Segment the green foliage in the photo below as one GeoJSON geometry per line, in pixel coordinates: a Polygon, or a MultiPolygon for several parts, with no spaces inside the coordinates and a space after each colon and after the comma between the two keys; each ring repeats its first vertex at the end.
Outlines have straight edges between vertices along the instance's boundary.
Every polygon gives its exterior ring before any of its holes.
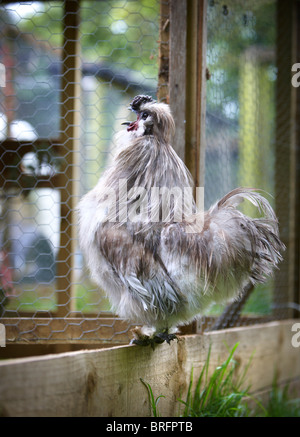
{"type": "Polygon", "coordinates": [[[157,406],[160,398],[164,397],[166,396],[160,395],[156,398],[155,398],[151,387],[149,383],[145,382],[141,377],[140,380],[143,384],[144,384],[148,391],[150,405],[153,417],[159,417],[159,414],[157,406]]]}
{"type": "MultiPolygon", "coordinates": [[[[152,77],[157,74],[158,36],[158,8],[159,4],[157,0],[125,1],[112,0],[98,1],[81,1],[80,42],[83,60],[90,62],[107,62],[123,69],[127,68],[142,72],[147,77],[152,77]]],[[[52,47],[58,48],[62,46],[62,28],[64,12],[63,2],[49,2],[44,7],[44,11],[22,20],[17,24],[23,32],[32,33],[37,40],[48,41],[52,47]]]]}
{"type": "MultiPolygon", "coordinates": [[[[300,417],[300,399],[290,399],[288,393],[289,387],[279,388],[275,378],[267,405],[264,407],[260,401],[249,393],[250,386],[245,386],[245,378],[252,360],[252,356],[240,376],[237,376],[237,362],[234,358],[234,354],[239,344],[238,342],[229,352],[228,358],[209,375],[209,367],[211,348],[209,350],[207,358],[194,388],[194,378],[192,369],[187,395],[185,400],[179,399],[178,401],[184,405],[184,409],[181,414],[181,417],[288,417],[300,417]],[[249,402],[256,404],[256,407],[249,407],[249,402]]],[[[151,386],[140,378],[141,382],[145,385],[148,391],[151,410],[154,417],[160,417],[157,405],[160,398],[165,396],[161,395],[155,398],[151,386]]]]}
{"type": "MultiPolygon", "coordinates": [[[[0,290],[0,316],[1,314],[1,304],[3,309],[5,304],[8,311],[23,311],[35,313],[37,311],[51,311],[55,312],[57,309],[57,296],[55,286],[54,284],[40,286],[36,284],[25,284],[23,282],[21,287],[16,286],[16,295],[12,298],[4,302],[1,293],[1,287],[0,290]]],[[[109,311],[111,310],[110,305],[108,300],[94,285],[89,282],[75,285],[75,310],[84,313],[96,313],[109,311]]]]}
{"type": "Polygon", "coordinates": [[[266,417],[300,417],[300,398],[290,399],[289,392],[289,385],[286,385],[283,389],[279,388],[275,380],[274,380],[271,393],[270,394],[269,401],[266,410],[266,417]]]}
{"type": "Polygon", "coordinates": [[[208,379],[208,372],[210,357],[210,348],[207,359],[198,379],[194,393],[192,393],[193,379],[193,371],[192,371],[186,401],[180,400],[185,406],[183,417],[243,417],[249,415],[249,410],[245,401],[245,397],[249,397],[248,388],[244,389],[241,388],[244,382],[244,378],[250,362],[240,378],[237,379],[235,372],[237,363],[233,358],[234,353],[238,346],[238,342],[230,352],[226,361],[215,369],[212,375],[208,379]]]}

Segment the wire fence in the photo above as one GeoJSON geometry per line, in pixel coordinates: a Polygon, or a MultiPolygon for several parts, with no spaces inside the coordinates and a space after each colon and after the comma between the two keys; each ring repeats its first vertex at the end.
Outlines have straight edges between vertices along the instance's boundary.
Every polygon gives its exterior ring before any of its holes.
{"type": "MultiPolygon", "coordinates": [[[[206,208],[233,188],[240,186],[252,187],[264,190],[264,194],[274,208],[275,184],[276,96],[277,69],[276,64],[276,1],[257,2],[252,0],[242,1],[232,0],[223,4],[213,1],[208,1],[207,22],[207,59],[208,75],[207,88],[205,180],[205,204],[206,208]]],[[[274,280],[270,279],[266,284],[262,284],[250,291],[248,300],[237,310],[235,305],[227,309],[226,316],[220,319],[219,328],[235,325],[272,318],[277,298],[274,291],[274,280]],[[236,310],[241,317],[236,318],[236,310]]],[[[252,206],[245,205],[243,211],[252,216],[256,212],[252,206]]],[[[216,306],[212,311],[218,316],[224,309],[216,306]]],[[[213,321],[209,326],[215,326],[213,321]]]]}
{"type": "MultiPolygon", "coordinates": [[[[72,207],[82,195],[92,188],[114,155],[115,135],[128,116],[128,104],[135,94],[151,94],[155,99],[158,82],[159,22],[160,0],[126,1],[103,1],[81,1],[78,33],[80,72],[75,97],[79,117],[75,123],[77,160],[69,162],[70,150],[66,140],[62,117],[67,117],[72,113],[60,98],[64,91],[62,77],[66,73],[63,23],[68,23],[64,2],[41,2],[11,3],[0,6],[0,64],[5,67],[6,82],[0,89],[0,139],[2,143],[0,166],[1,182],[0,257],[0,317],[28,317],[15,323],[15,338],[35,339],[38,324],[40,339],[113,341],[121,342],[128,329],[127,325],[111,314],[108,299],[90,280],[77,244],[76,236],[72,236],[72,246],[66,246],[64,236],[70,234],[72,207]],[[66,186],[62,178],[71,165],[71,179],[66,186]],[[58,258],[61,249],[65,249],[64,259],[58,258]],[[64,318],[54,318],[63,313],[64,318]]],[[[206,208],[235,186],[253,186],[274,194],[275,91],[276,83],[275,53],[276,49],[276,1],[270,0],[260,2],[231,0],[223,4],[209,0],[207,11],[207,87],[205,196],[206,208]]],[[[238,320],[229,312],[220,326],[227,326],[231,319],[238,325],[249,322],[249,315],[256,320],[272,316],[275,301],[273,281],[253,291],[238,320]]],[[[225,307],[215,306],[201,324],[203,330],[211,328],[225,307]]]]}
{"type": "MultiPolygon", "coordinates": [[[[0,315],[7,317],[30,317],[33,321],[26,327],[16,324],[19,337],[34,335],[36,326],[42,327],[46,338],[82,339],[88,332],[95,340],[102,339],[96,317],[111,315],[109,302],[101,291],[90,280],[77,245],[76,234],[72,238],[72,251],[62,259],[59,254],[66,248],[66,239],[70,239],[70,226],[74,226],[75,215],[70,218],[70,204],[74,205],[83,194],[93,187],[114,154],[114,137],[121,127],[121,122],[128,119],[128,104],[137,93],[156,95],[158,70],[159,4],[158,0],[136,1],[91,1],[80,1],[80,22],[78,30],[78,46],[76,55],[79,59],[80,71],[75,97],[70,95],[63,101],[63,75],[72,68],[65,53],[66,43],[64,32],[73,32],[72,18],[73,10],[67,11],[63,2],[18,2],[0,6],[0,63],[5,67],[6,81],[0,92],[0,138],[2,142],[1,157],[1,220],[0,224],[1,266],[0,315]],[[64,123],[72,110],[67,107],[73,98],[77,99],[78,119],[73,126],[77,143],[71,144],[76,150],[78,157],[70,163],[71,151],[64,136],[64,123]],[[60,314],[66,316],[95,318],[92,328],[81,321],[54,326],[52,320],[40,321],[42,317],[51,318],[60,314]],[[76,180],[66,186],[63,177],[68,166],[76,180]],[[71,326],[72,332],[69,336],[65,330],[71,326]]],[[[127,329],[116,327],[116,320],[107,318],[102,325],[105,340],[127,329]]]]}

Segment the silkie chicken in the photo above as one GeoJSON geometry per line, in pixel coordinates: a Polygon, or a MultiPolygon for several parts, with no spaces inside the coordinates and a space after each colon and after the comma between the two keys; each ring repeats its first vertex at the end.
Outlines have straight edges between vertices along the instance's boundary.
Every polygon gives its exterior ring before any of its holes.
{"type": "Polygon", "coordinates": [[[198,210],[192,195],[181,196],[180,192],[188,193],[193,184],[190,173],[170,144],[175,130],[174,121],[168,105],[157,102],[148,96],[138,95],[131,102],[130,109],[137,114],[137,121],[122,123],[127,125],[120,137],[121,150],[112,164],[101,177],[96,186],[82,198],[78,205],[79,221],[79,242],[92,278],[107,294],[113,309],[119,316],[145,326],[133,328],[133,343],[140,345],[152,345],[174,339],[177,327],[203,315],[212,304],[224,302],[237,298],[246,284],[266,281],[280,260],[284,244],[279,240],[276,216],[268,201],[254,189],[238,188],[228,193],[205,212],[198,210]],[[260,218],[250,218],[236,208],[246,198],[260,211],[260,218]]]}

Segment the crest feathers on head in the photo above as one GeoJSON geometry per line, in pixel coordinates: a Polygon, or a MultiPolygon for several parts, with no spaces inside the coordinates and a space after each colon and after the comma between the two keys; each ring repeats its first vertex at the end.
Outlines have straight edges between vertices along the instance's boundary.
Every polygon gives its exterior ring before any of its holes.
{"type": "Polygon", "coordinates": [[[142,104],[149,103],[156,103],[156,102],[151,96],[145,95],[136,95],[130,104],[129,109],[130,109],[135,112],[139,111],[140,108],[142,104]]]}

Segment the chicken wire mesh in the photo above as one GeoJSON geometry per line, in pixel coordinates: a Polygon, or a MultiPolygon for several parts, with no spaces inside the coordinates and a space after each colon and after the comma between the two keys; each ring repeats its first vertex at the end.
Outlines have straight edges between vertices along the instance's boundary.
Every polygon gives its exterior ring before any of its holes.
{"type": "MultiPolygon", "coordinates": [[[[35,328],[39,324],[39,339],[56,340],[89,340],[119,342],[122,334],[129,329],[111,316],[109,302],[89,278],[73,235],[73,246],[65,248],[62,233],[69,234],[74,217],[70,215],[70,197],[74,205],[83,194],[93,187],[114,154],[114,136],[128,115],[127,105],[135,94],[156,95],[158,74],[159,0],[127,1],[80,1],[80,22],[78,34],[81,75],[76,97],[80,116],[76,124],[78,160],[72,161],[71,184],[60,186],[71,152],[61,140],[64,134],[61,116],[67,117],[69,112],[61,103],[62,84],[63,24],[67,14],[63,2],[41,2],[11,3],[0,6],[0,61],[6,72],[6,83],[0,90],[0,137],[2,144],[0,167],[2,180],[1,199],[1,265],[0,317],[30,317],[33,323],[16,322],[16,338],[25,333],[27,339],[36,339],[35,328]],[[63,264],[58,254],[63,248],[67,251],[63,264]],[[79,318],[59,320],[59,315],[79,318]]],[[[274,150],[276,70],[275,65],[276,37],[276,2],[272,0],[258,1],[252,0],[242,1],[232,0],[224,4],[211,0],[207,7],[207,88],[205,190],[205,208],[231,189],[240,185],[257,187],[274,194],[274,150]]],[[[248,300],[238,322],[229,310],[221,327],[230,325],[230,319],[237,325],[271,316],[274,301],[273,282],[269,281],[266,285],[257,287],[248,300]]],[[[225,307],[215,306],[199,326],[202,330],[211,329],[225,307]]]]}
{"type": "MultiPolygon", "coordinates": [[[[62,75],[72,73],[72,56],[65,56],[64,22],[72,36],[73,28],[74,2],[20,2],[0,5],[0,61],[6,71],[6,81],[0,92],[1,177],[1,274],[0,317],[31,317],[34,323],[25,328],[17,321],[19,338],[24,332],[33,334],[37,325],[44,327],[43,339],[68,339],[66,327],[73,326],[71,339],[93,338],[97,340],[103,339],[98,331],[99,323],[94,327],[81,321],[55,326],[40,317],[67,316],[96,317],[109,315],[110,307],[106,298],[89,279],[74,237],[74,245],[66,247],[75,216],[71,217],[70,206],[74,206],[82,195],[94,186],[103,170],[111,160],[114,150],[114,136],[128,116],[128,105],[135,94],[143,93],[155,96],[157,84],[158,57],[159,0],[131,1],[80,1],[80,21],[77,37],[81,72],[75,97],[79,115],[73,134],[78,135],[77,159],[73,160],[65,135],[66,119],[74,109],[70,105],[74,96],[67,96],[62,103],[62,96],[66,91],[62,75]],[[62,177],[71,167],[71,177],[78,179],[65,186],[62,177]],[[63,260],[58,254],[66,250],[63,260]]],[[[116,336],[116,321],[102,323],[105,340],[116,336]]]]}
{"type": "MultiPolygon", "coordinates": [[[[276,102],[275,98],[277,74],[276,65],[276,1],[269,0],[263,1],[248,0],[244,1],[232,0],[222,4],[213,0],[208,2],[207,17],[207,60],[208,76],[207,87],[205,181],[205,207],[207,208],[230,190],[238,186],[254,187],[262,190],[274,208],[275,184],[275,152],[276,102]]],[[[276,297],[274,293],[274,282],[271,278],[267,283],[258,285],[248,292],[249,297],[243,307],[239,308],[234,305],[228,307],[220,321],[218,328],[264,320],[272,318],[276,297]],[[239,312],[242,316],[237,320],[239,312]]],[[[255,212],[253,206],[244,204],[243,212],[252,216],[255,212]]],[[[211,312],[216,315],[220,315],[225,308],[217,306],[211,312]]],[[[210,326],[216,326],[213,321],[210,326]]]]}

